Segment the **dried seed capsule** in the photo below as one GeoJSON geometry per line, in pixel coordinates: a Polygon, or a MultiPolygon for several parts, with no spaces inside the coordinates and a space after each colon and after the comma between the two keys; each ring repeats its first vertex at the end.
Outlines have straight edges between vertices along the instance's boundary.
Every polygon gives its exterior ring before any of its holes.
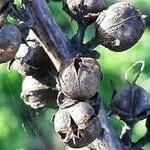
{"type": "MultiPolygon", "coordinates": [[[[34,58],[37,58],[32,56],[36,56],[34,55],[37,51],[32,48],[30,48],[25,44],[21,44],[19,48],[17,54],[16,52],[16,56],[15,60],[12,64],[12,69],[18,71],[21,75],[26,76],[28,76],[33,75],[37,73],[38,68],[32,65],[30,65],[30,64],[34,58]]],[[[36,63],[37,62],[33,61],[34,63],[35,65],[36,63]]]]}
{"type": "Polygon", "coordinates": [[[90,14],[89,16],[88,14],[98,13],[105,9],[106,9],[106,1],[104,0],[64,0],[64,3],[72,14],[73,14],[74,18],[75,19],[77,20],[79,16],[83,18],[90,18],[90,14]]]}
{"type": "MultiPolygon", "coordinates": [[[[60,91],[57,97],[57,104],[58,104],[60,109],[62,109],[70,107],[78,103],[79,101],[80,100],[76,100],[65,97],[65,95],[61,92],[60,91]]],[[[98,92],[96,92],[96,93],[91,99],[85,100],[86,99],[82,100],[82,101],[86,102],[91,105],[94,109],[95,112],[93,112],[97,115],[98,115],[100,106],[101,104],[101,98],[98,92]]]]}
{"type": "Polygon", "coordinates": [[[29,104],[32,108],[37,109],[42,108],[48,106],[54,108],[56,108],[56,101],[58,92],[57,89],[53,89],[54,85],[55,87],[56,85],[55,81],[48,76],[44,76],[36,78],[36,79],[31,76],[26,76],[24,80],[23,81],[22,88],[21,97],[28,106],[29,104]]]}
{"type": "Polygon", "coordinates": [[[20,31],[16,26],[12,25],[4,25],[0,30],[0,63],[4,63],[14,58],[15,55],[22,41],[22,36],[20,31]]]}
{"type": "Polygon", "coordinates": [[[94,114],[94,110],[92,106],[89,104],[85,102],[78,102],[78,103],[68,108],[63,109],[59,109],[55,116],[54,120],[54,124],[55,130],[60,136],[63,142],[69,146],[75,148],[80,148],[85,146],[89,144],[95,140],[100,133],[101,132],[101,128],[98,117],[94,114]]]}
{"type": "Polygon", "coordinates": [[[121,91],[116,94],[112,100],[111,107],[110,106],[111,112],[111,113],[116,115],[120,117],[120,119],[127,123],[128,124],[133,124],[140,120],[144,118],[149,114],[150,114],[150,95],[141,87],[137,85],[131,85],[124,87],[121,91]]]}
{"type": "Polygon", "coordinates": [[[113,51],[120,52],[118,51],[123,51],[130,48],[131,47],[136,44],[142,35],[144,31],[145,25],[144,26],[144,21],[141,14],[132,6],[128,3],[124,2],[118,2],[109,7],[108,9],[103,11],[99,16],[96,21],[96,27],[97,33],[96,31],[97,37],[100,41],[102,45],[108,48],[113,51]]]}
{"type": "Polygon", "coordinates": [[[35,76],[33,75],[39,76],[41,76],[46,73],[49,69],[51,73],[52,71],[54,72],[50,74],[54,74],[52,75],[56,76],[57,72],[54,66],[47,55],[46,54],[42,47],[41,47],[36,44],[36,46],[34,47],[29,47],[24,44],[21,44],[19,49],[16,55],[16,58],[12,65],[12,67],[13,69],[18,71],[21,75],[30,76],[30,75],[35,76]]]}
{"type": "Polygon", "coordinates": [[[21,75],[30,76],[41,76],[44,74],[53,74],[53,76],[58,76],[57,71],[53,64],[47,55],[44,50],[40,45],[36,38],[36,35],[32,32],[34,31],[30,31],[27,37],[26,36],[27,43],[28,45],[22,43],[19,48],[17,52],[15,61],[12,63],[12,67],[13,69],[18,71],[21,75]]]}
{"type": "Polygon", "coordinates": [[[100,12],[104,9],[106,8],[106,1],[102,0],[64,0],[64,1],[68,6],[68,7],[72,12],[72,13],[76,15],[78,13],[82,11],[86,11],[84,12],[85,14],[90,13],[96,13],[100,12]]]}
{"type": "Polygon", "coordinates": [[[79,99],[77,100],[89,99],[93,96],[95,95],[99,82],[101,81],[102,75],[100,71],[100,68],[98,64],[94,59],[90,58],[84,58],[76,57],[76,58],[68,60],[65,60],[62,64],[60,68],[59,75],[61,89],[64,94],[68,97],[72,99],[79,99]]]}

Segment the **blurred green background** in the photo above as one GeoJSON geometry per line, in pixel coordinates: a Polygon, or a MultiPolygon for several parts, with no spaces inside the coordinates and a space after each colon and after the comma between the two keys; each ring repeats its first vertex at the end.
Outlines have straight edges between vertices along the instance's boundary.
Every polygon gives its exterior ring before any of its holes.
{"type": "MultiPolygon", "coordinates": [[[[7,70],[7,64],[1,64],[0,67],[0,150],[37,150],[41,149],[52,150],[64,150],[63,146],[54,131],[52,122],[50,123],[51,116],[57,111],[49,108],[44,110],[39,113],[24,104],[20,97],[22,77],[16,72],[7,70]]],[[[146,22],[146,28],[145,32],[142,37],[137,44],[125,52],[117,53],[110,51],[101,46],[96,49],[101,53],[101,58],[98,60],[101,65],[102,70],[104,75],[104,79],[99,87],[99,90],[101,94],[106,108],[108,108],[112,92],[110,84],[110,80],[114,80],[113,81],[115,85],[118,90],[122,88],[126,83],[124,79],[124,72],[128,69],[130,65],[138,60],[145,60],[145,68],[142,74],[140,79],[138,81],[138,85],[142,86],[145,89],[150,93],[150,52],[149,54],[150,48],[150,2],[147,0],[135,0],[131,1],[143,14],[147,15],[146,22]]],[[[71,37],[76,33],[77,27],[76,23],[68,16],[62,11],[62,7],[61,3],[50,2],[49,6],[53,14],[56,21],[64,32],[70,37],[71,37]]],[[[145,125],[145,120],[138,122],[134,127],[132,140],[136,141],[145,134],[146,130],[145,125]]],[[[117,134],[119,135],[121,131],[122,124],[114,117],[110,119],[117,134]]],[[[91,25],[86,33],[85,42],[89,40],[94,33],[93,25],[91,25]]],[[[135,73],[136,73],[139,68],[134,68],[131,73],[131,77],[135,73]]],[[[144,148],[144,150],[150,150],[150,144],[147,144],[144,148]]],[[[107,4],[112,4],[116,1],[109,0],[107,4]]],[[[15,3],[20,4],[21,0],[16,0],[15,3]]]]}

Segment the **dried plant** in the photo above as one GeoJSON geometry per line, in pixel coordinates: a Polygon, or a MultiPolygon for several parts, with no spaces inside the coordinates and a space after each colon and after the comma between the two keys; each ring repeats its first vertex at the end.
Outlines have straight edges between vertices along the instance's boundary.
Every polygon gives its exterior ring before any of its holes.
{"type": "Polygon", "coordinates": [[[116,115],[124,122],[126,129],[118,138],[108,119],[108,112],[105,111],[101,97],[97,91],[97,88],[103,78],[102,70],[96,60],[100,54],[93,49],[99,45],[102,45],[111,50],[117,52],[125,51],[137,43],[144,31],[145,27],[144,16],[130,4],[126,2],[118,2],[108,7],[105,0],[52,0],[56,2],[62,2],[64,11],[73,19],[77,22],[78,26],[77,34],[70,39],[63,33],[55,22],[47,5],[48,1],[42,0],[23,0],[21,10],[18,10],[11,0],[2,0],[0,3],[0,63],[10,61],[10,66],[26,78],[23,81],[21,96],[25,103],[35,109],[41,109],[46,107],[59,108],[53,119],[55,131],[57,132],[63,143],[67,145],[65,149],[70,150],[75,148],[97,150],[141,150],[144,145],[150,141],[150,136],[149,132],[150,126],[150,96],[144,89],[135,83],[141,72],[138,74],[133,82],[126,86],[118,92],[114,88],[114,93],[110,107],[109,115],[116,115]],[[135,143],[131,142],[132,129],[134,124],[143,118],[147,118],[146,126],[148,130],[145,136],[135,143]],[[83,44],[85,32],[90,24],[95,24],[95,36],[89,41],[83,44]],[[19,20],[19,24],[13,26],[5,19],[8,15],[19,20]]]}

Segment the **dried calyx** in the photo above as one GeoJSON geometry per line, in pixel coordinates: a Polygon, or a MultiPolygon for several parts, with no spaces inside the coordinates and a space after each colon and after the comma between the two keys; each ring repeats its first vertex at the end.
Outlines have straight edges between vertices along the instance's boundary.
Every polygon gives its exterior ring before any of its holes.
{"type": "Polygon", "coordinates": [[[109,7],[107,10],[105,10],[101,13],[100,14],[96,21],[96,34],[98,39],[102,45],[108,48],[113,51],[120,52],[118,51],[123,51],[130,48],[131,47],[136,44],[142,35],[144,31],[145,27],[144,19],[144,15],[141,15],[139,11],[135,10],[135,8],[128,3],[126,2],[118,2],[109,7]]]}
{"type": "Polygon", "coordinates": [[[111,113],[116,115],[120,117],[119,118],[128,124],[134,124],[140,120],[144,119],[148,115],[150,114],[150,95],[141,87],[137,85],[130,85],[125,87],[115,95],[112,101],[111,106],[111,113]]]}
{"type": "Polygon", "coordinates": [[[12,64],[12,68],[15,70],[17,70],[21,75],[32,76],[42,76],[42,74],[52,74],[56,77],[58,75],[57,71],[52,62],[49,58],[47,54],[46,54],[44,50],[37,40],[36,36],[32,30],[31,29],[27,37],[26,38],[26,44],[21,44],[19,49],[16,55],[15,60],[12,64]]]}
{"type": "Polygon", "coordinates": [[[39,77],[26,76],[24,80],[23,79],[22,88],[21,97],[28,106],[29,104],[32,108],[36,109],[40,109],[48,106],[53,108],[57,108],[56,100],[57,98],[58,91],[56,86],[57,82],[55,77],[51,75],[52,76],[48,76],[43,74],[41,77],[37,76],[39,77]]]}
{"type": "Polygon", "coordinates": [[[127,71],[125,75],[125,79],[127,80],[127,74],[133,67],[139,63],[143,64],[142,65],[141,69],[137,75],[132,83],[129,83],[129,80],[128,83],[129,85],[124,87],[123,89],[116,93],[113,97],[110,108],[111,110],[111,114],[117,115],[122,120],[127,124],[129,125],[133,125],[140,120],[146,118],[150,113],[150,95],[141,87],[137,85],[136,86],[136,81],[137,81],[140,75],[144,68],[144,62],[142,61],[138,61],[130,67],[127,71]]]}
{"type": "Polygon", "coordinates": [[[20,74],[25,76],[25,79],[23,80],[21,96],[25,103],[35,109],[40,109],[48,106],[54,108],[58,107],[56,102],[58,91],[58,73],[56,69],[51,61],[43,49],[37,41],[35,34],[31,31],[30,30],[29,34],[26,39],[26,43],[21,45],[15,57],[15,61],[11,64],[13,69],[18,71],[20,74]]]}
{"type": "Polygon", "coordinates": [[[86,102],[79,102],[73,105],[73,106],[61,109],[59,109],[55,115],[54,122],[55,131],[59,134],[63,142],[67,145],[74,148],[80,148],[85,146],[89,144],[95,140],[97,138],[101,131],[101,128],[98,117],[95,114],[94,108],[89,104],[86,102]]]}
{"type": "Polygon", "coordinates": [[[15,57],[15,53],[16,54],[19,47],[22,42],[22,35],[20,31],[15,25],[11,25],[5,24],[0,30],[0,63],[4,63],[11,60],[15,57]]]}
{"type": "Polygon", "coordinates": [[[107,7],[106,2],[105,0],[63,0],[64,7],[65,6],[68,10],[69,13],[77,22],[86,21],[84,20],[89,21],[94,18],[94,14],[99,13],[107,7]]]}
{"type": "Polygon", "coordinates": [[[95,95],[100,81],[102,80],[102,73],[101,73],[99,64],[94,59],[90,58],[79,57],[75,57],[74,59],[65,60],[61,65],[59,73],[59,77],[61,89],[64,94],[65,95],[70,98],[80,100],[85,99],[89,99],[95,95]]]}
{"type": "Polygon", "coordinates": [[[45,73],[48,73],[48,70],[54,74],[56,77],[57,73],[55,72],[57,72],[54,66],[49,58],[46,54],[42,47],[37,44],[34,45],[36,46],[28,46],[25,44],[21,44],[21,45],[16,55],[16,59],[15,60],[12,64],[12,68],[15,70],[16,70],[22,75],[26,75],[28,76],[33,75],[40,76],[45,73]]]}

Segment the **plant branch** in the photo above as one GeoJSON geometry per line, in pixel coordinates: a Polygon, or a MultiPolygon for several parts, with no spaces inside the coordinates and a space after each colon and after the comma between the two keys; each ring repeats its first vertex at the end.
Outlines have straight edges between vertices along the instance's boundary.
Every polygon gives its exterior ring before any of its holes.
{"type": "MultiPolygon", "coordinates": [[[[104,130],[103,134],[98,138],[99,142],[103,141],[104,145],[106,145],[107,148],[105,149],[110,150],[121,150],[121,146],[119,141],[110,123],[106,112],[102,103],[101,106],[99,113],[99,117],[98,115],[100,121],[102,125],[102,127],[104,130]]],[[[100,142],[99,144],[101,144],[100,142]]]]}
{"type": "Polygon", "coordinates": [[[76,34],[72,39],[72,44],[76,46],[77,48],[77,50],[81,50],[82,48],[83,41],[84,39],[85,31],[87,27],[87,26],[82,23],[80,24],[78,24],[78,30],[76,34]]]}
{"type": "Polygon", "coordinates": [[[84,45],[84,50],[87,51],[91,51],[99,45],[100,45],[100,41],[98,40],[96,36],[94,37],[88,42],[84,45]]]}
{"type": "MultiPolygon", "coordinates": [[[[54,21],[45,1],[43,0],[31,0],[33,1],[28,0],[24,0],[25,7],[27,8],[29,12],[27,13],[31,13],[34,24],[32,28],[41,42],[42,45],[44,49],[54,64],[58,71],[62,60],[72,57],[75,57],[72,51],[70,42],[62,32],[54,21]]],[[[99,112],[99,119],[101,123],[104,130],[104,133],[98,137],[96,141],[94,141],[98,144],[102,142],[103,141],[106,146],[108,150],[120,150],[121,148],[120,144],[112,127],[108,120],[106,112],[104,109],[103,104],[99,112]]],[[[91,43],[86,44],[86,47],[90,49],[98,45],[98,43],[93,41],[96,41],[92,39],[91,43]]]]}

